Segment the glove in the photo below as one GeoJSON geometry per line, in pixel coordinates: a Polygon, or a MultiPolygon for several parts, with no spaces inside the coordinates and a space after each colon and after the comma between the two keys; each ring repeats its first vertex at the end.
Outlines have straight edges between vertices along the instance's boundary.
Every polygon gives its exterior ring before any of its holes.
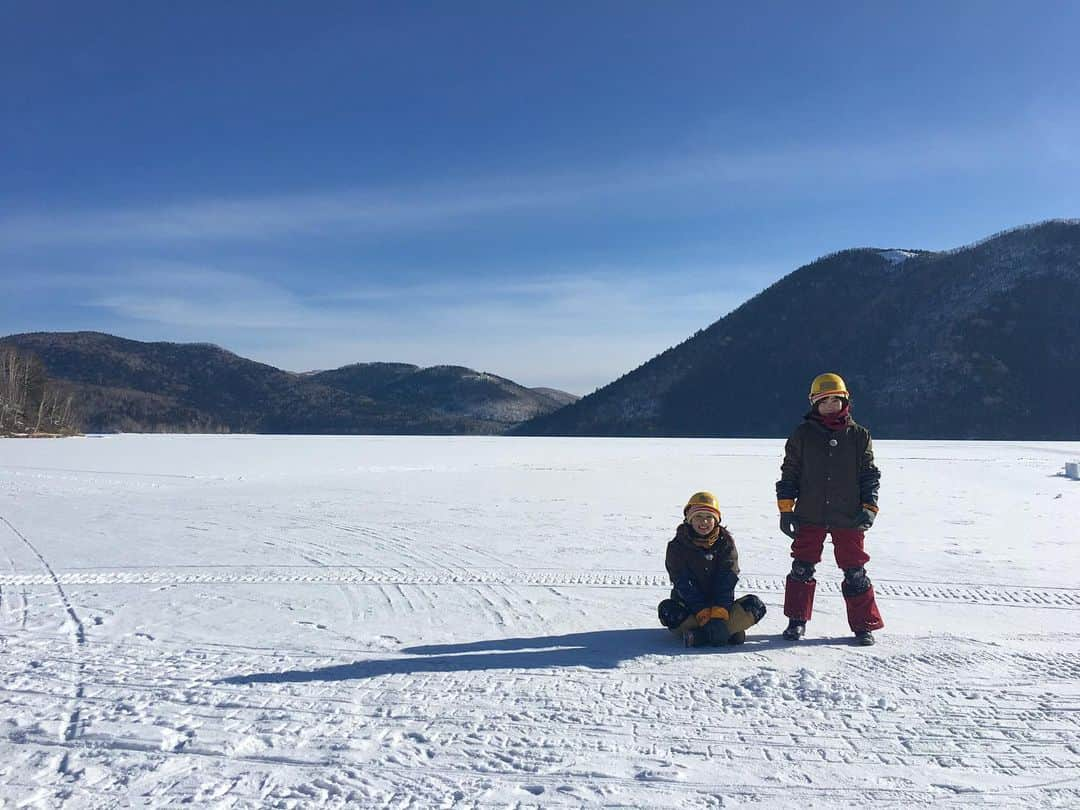
{"type": "Polygon", "coordinates": [[[864,531],[869,530],[872,526],[876,517],[877,509],[867,504],[863,504],[862,508],[856,517],[856,527],[864,531]]]}
{"type": "Polygon", "coordinates": [[[781,532],[790,538],[795,539],[797,530],[799,525],[799,521],[793,512],[782,512],[780,515],[780,528],[781,532]]]}
{"type": "Polygon", "coordinates": [[[722,646],[727,644],[730,638],[730,633],[726,621],[712,621],[703,629],[707,643],[712,646],[722,646]]]}

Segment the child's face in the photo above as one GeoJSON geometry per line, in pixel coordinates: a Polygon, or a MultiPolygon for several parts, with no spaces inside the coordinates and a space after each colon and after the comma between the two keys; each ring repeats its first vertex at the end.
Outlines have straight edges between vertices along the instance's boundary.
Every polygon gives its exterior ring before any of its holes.
{"type": "Polygon", "coordinates": [[[835,396],[830,396],[818,402],[817,407],[819,413],[826,416],[839,412],[843,407],[843,398],[835,396]]]}
{"type": "Polygon", "coordinates": [[[716,525],[717,519],[713,514],[706,512],[697,512],[689,518],[689,522],[694,531],[701,535],[708,535],[716,525]]]}

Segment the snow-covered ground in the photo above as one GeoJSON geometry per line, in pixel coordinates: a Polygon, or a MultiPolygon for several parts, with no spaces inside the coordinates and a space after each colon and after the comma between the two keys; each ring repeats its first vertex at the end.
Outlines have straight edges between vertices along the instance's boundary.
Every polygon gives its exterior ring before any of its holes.
{"type": "Polygon", "coordinates": [[[868,539],[872,573],[887,626],[873,649],[850,646],[836,570],[828,556],[819,570],[818,603],[807,641],[795,646],[778,640],[788,541],[778,533],[773,491],[783,443],[769,440],[644,440],[485,438],[123,437],[0,442],[0,806],[393,806],[903,807],[1080,807],[1080,484],[1061,475],[1065,461],[1080,460],[1080,444],[878,442],[883,512],[868,539]],[[742,648],[687,651],[656,624],[655,605],[667,592],[662,556],[687,495],[704,487],[717,493],[743,559],[742,592],[758,593],[771,611],[742,648]]]}

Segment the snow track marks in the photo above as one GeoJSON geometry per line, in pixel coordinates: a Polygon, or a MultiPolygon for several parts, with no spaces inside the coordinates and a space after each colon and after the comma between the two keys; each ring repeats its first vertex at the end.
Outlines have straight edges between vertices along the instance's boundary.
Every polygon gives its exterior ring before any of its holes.
{"type": "MultiPolygon", "coordinates": [[[[188,567],[76,571],[57,574],[48,568],[46,574],[0,574],[0,585],[53,585],[62,590],[63,585],[312,584],[399,586],[448,586],[475,585],[529,587],[578,587],[666,589],[670,587],[666,576],[636,572],[608,571],[577,572],[573,571],[513,569],[434,569],[362,568],[338,565],[236,567],[188,567]]],[[[1016,587],[986,584],[912,583],[875,579],[875,589],[880,596],[895,600],[1067,609],[1080,609],[1080,589],[1036,587],[1016,587]]],[[[783,594],[784,578],[749,575],[740,580],[740,592],[783,594]]],[[[818,590],[827,593],[840,593],[839,583],[819,581],[818,590]]],[[[65,605],[81,633],[81,625],[64,596],[65,605]]]]}
{"type": "MultiPolygon", "coordinates": [[[[61,725],[59,734],[61,742],[72,743],[84,734],[88,722],[83,714],[83,703],[85,696],[85,662],[82,653],[86,643],[86,633],[84,625],[72,604],[59,578],[46,558],[35,545],[4,516],[0,516],[0,520],[32,553],[46,573],[45,578],[54,586],[65,612],[65,621],[71,633],[71,646],[75,652],[75,659],[72,663],[67,679],[70,696],[61,725]]],[[[72,765],[70,754],[63,754],[56,768],[59,777],[75,781],[79,779],[81,772],[72,765]]]]}
{"type": "MultiPolygon", "coordinates": [[[[439,806],[465,800],[466,806],[562,806],[639,803],[660,807],[717,807],[716,793],[752,804],[824,806],[868,801],[884,807],[923,806],[948,798],[948,807],[1065,806],[1076,799],[1080,727],[1074,674],[1080,664],[1080,638],[1063,637],[1061,649],[1008,657],[1008,648],[957,640],[955,653],[943,653],[936,639],[915,640],[901,653],[849,650],[827,671],[760,664],[742,651],[639,656],[620,665],[617,672],[561,664],[555,651],[526,672],[520,658],[497,648],[482,656],[439,653],[341,658],[298,651],[257,652],[210,646],[185,649],[156,644],[95,646],[86,651],[87,704],[95,714],[94,733],[70,740],[24,732],[8,736],[16,748],[77,754],[84,768],[112,766],[117,777],[74,789],[80,800],[126,800],[164,804],[189,798],[240,807],[290,807],[296,803],[439,806]],[[902,691],[874,686],[899,677],[906,683],[902,691]],[[1070,679],[1048,688],[1048,672],[1070,679]],[[444,658],[445,669],[424,666],[430,658],[444,658]]],[[[62,699],[72,653],[56,640],[38,639],[12,651],[27,665],[15,687],[0,692],[24,705],[62,699]]]]}

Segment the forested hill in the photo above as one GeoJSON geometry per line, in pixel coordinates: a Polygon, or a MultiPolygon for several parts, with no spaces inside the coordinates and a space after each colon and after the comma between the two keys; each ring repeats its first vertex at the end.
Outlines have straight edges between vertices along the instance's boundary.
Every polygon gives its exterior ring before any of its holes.
{"type": "Polygon", "coordinates": [[[528,435],[786,436],[804,413],[809,380],[822,371],[840,372],[853,392],[853,414],[879,437],[1077,440],[1080,431],[1080,221],[1051,221],[1006,232],[966,247],[944,252],[864,248],[842,251],[799,268],[715,323],[577,403],[519,426],[515,431],[528,435]]]}
{"type": "Polygon", "coordinates": [[[246,359],[211,344],[146,343],[94,332],[42,333],[0,337],[0,345],[9,345],[40,358],[50,378],[72,394],[81,429],[90,432],[152,432],[159,431],[343,434],[498,434],[527,418],[556,409],[575,397],[546,389],[529,389],[504,378],[457,366],[421,367],[397,363],[359,363],[330,371],[293,373],[246,359]]]}

